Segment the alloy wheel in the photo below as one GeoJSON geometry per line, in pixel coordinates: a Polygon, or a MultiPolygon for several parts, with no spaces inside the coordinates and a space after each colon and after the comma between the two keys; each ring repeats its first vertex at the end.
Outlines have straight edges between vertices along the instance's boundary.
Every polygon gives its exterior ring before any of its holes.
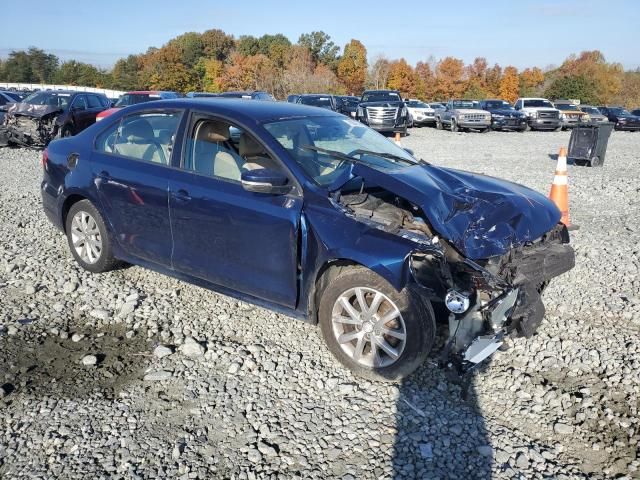
{"type": "Polygon", "coordinates": [[[332,330],[341,349],[354,361],[361,365],[371,368],[382,368],[390,366],[398,360],[404,351],[407,333],[404,320],[399,309],[386,295],[375,289],[364,287],[355,287],[344,292],[335,301],[332,312],[332,330]]]}
{"type": "Polygon", "coordinates": [[[103,248],[102,239],[98,225],[95,219],[88,212],[80,210],[73,217],[71,224],[71,238],[73,247],[80,258],[85,262],[89,264],[95,264],[100,258],[103,248]]]}

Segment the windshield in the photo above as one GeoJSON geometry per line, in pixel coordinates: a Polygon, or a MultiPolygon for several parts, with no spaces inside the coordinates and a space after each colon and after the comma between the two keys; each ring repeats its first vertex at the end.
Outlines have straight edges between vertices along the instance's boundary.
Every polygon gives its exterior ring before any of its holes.
{"type": "Polygon", "coordinates": [[[400,96],[395,92],[365,92],[362,97],[362,102],[383,102],[387,101],[396,102],[402,101],[401,100],[400,96]]]}
{"type": "Polygon", "coordinates": [[[531,100],[524,100],[523,103],[523,107],[543,107],[554,108],[552,104],[548,100],[540,99],[533,99],[531,100]]]}
{"type": "Polygon", "coordinates": [[[351,164],[348,160],[319,150],[331,150],[351,157],[360,163],[365,163],[375,169],[399,169],[418,162],[410,154],[380,134],[358,122],[342,116],[327,116],[323,117],[309,117],[276,121],[265,124],[266,129],[289,153],[316,184],[323,186],[328,186],[350,168],[351,164]],[[399,157],[394,159],[380,157],[370,152],[399,157]],[[364,150],[368,152],[358,152],[364,150]]]}
{"type": "Polygon", "coordinates": [[[332,104],[330,97],[303,97],[305,96],[299,98],[299,103],[307,105],[314,106],[332,109],[332,104]]]}
{"type": "Polygon", "coordinates": [[[577,106],[569,104],[556,104],[556,108],[560,110],[567,111],[580,111],[577,106]]]}
{"type": "Polygon", "coordinates": [[[631,115],[630,112],[625,109],[621,108],[611,108],[610,110],[613,114],[618,115],[631,115]]]}
{"type": "Polygon", "coordinates": [[[580,108],[583,112],[590,114],[599,115],[601,115],[601,113],[597,108],[593,107],[584,107],[584,106],[580,108]]]}
{"type": "Polygon", "coordinates": [[[429,108],[429,106],[423,102],[419,101],[409,101],[408,103],[407,101],[407,106],[413,108],[429,108]]]}
{"type": "Polygon", "coordinates": [[[36,92],[30,95],[23,100],[23,103],[34,105],[44,105],[65,108],[68,106],[71,98],[71,94],[69,93],[36,92]]]}
{"type": "Polygon", "coordinates": [[[484,104],[484,108],[489,109],[515,110],[514,109],[508,102],[500,100],[499,100],[497,101],[486,101],[484,104]]]}
{"type": "Polygon", "coordinates": [[[433,103],[429,104],[429,106],[434,109],[443,109],[445,108],[442,104],[438,103],[433,103]]]}
{"type": "Polygon", "coordinates": [[[156,94],[142,93],[137,93],[135,94],[126,94],[122,95],[116,103],[114,107],[123,107],[147,102],[161,99],[160,95],[156,94]]]}
{"type": "Polygon", "coordinates": [[[5,91],[3,93],[12,99],[17,102],[21,102],[21,100],[22,100],[20,96],[12,92],[5,91]]]}
{"type": "Polygon", "coordinates": [[[472,101],[455,100],[452,102],[453,108],[463,108],[472,109],[476,108],[476,107],[472,101]]]}

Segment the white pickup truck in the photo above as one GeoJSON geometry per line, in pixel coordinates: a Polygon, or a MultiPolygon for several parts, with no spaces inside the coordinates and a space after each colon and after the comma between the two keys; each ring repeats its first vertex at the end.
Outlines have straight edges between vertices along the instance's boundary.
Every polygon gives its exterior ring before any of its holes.
{"type": "Polygon", "coordinates": [[[561,126],[560,112],[549,100],[542,98],[520,98],[514,103],[514,108],[526,115],[527,123],[527,130],[559,130],[561,126]]]}

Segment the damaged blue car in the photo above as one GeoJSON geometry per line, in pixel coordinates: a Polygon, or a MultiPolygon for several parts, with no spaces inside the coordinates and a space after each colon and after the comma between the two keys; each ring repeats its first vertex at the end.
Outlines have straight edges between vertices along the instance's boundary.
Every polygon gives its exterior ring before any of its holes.
{"type": "Polygon", "coordinates": [[[66,235],[71,253],[82,268],[99,274],[125,263],[140,265],[319,325],[328,347],[340,362],[357,374],[374,379],[398,380],[412,373],[428,357],[436,339],[436,304],[450,332],[439,358],[468,367],[483,361],[499,348],[507,335],[532,336],[544,317],[542,293],[550,280],[574,267],[574,254],[557,208],[543,195],[514,183],[428,164],[359,122],[328,110],[295,104],[215,98],[165,100],[126,108],[73,137],[53,141],[43,153],[42,201],[47,217],[66,235]]]}

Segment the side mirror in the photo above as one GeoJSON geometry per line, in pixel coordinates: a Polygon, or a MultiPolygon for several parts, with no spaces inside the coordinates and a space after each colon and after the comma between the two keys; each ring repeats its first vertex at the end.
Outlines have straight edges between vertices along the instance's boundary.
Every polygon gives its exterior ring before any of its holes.
{"type": "Polygon", "coordinates": [[[266,194],[279,195],[288,193],[291,189],[291,185],[288,184],[288,178],[280,172],[274,170],[261,168],[242,172],[241,177],[241,184],[246,191],[266,194]]]}

